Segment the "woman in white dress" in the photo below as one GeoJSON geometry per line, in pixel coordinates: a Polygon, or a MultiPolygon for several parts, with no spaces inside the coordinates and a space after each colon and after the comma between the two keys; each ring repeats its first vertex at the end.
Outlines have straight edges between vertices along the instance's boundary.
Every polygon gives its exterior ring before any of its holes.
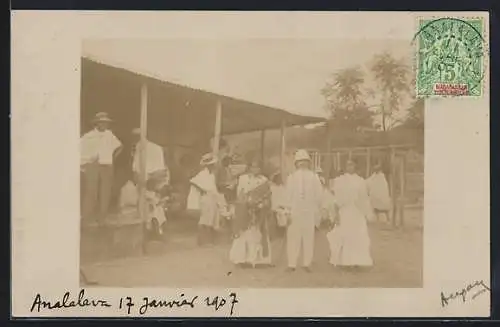
{"type": "Polygon", "coordinates": [[[215,165],[218,161],[210,152],[202,157],[200,164],[203,168],[197,175],[190,180],[191,188],[190,194],[188,200],[188,208],[192,209],[199,208],[200,212],[198,243],[199,245],[214,244],[216,240],[216,234],[220,226],[220,220],[221,212],[225,214],[226,204],[222,195],[218,192],[215,177],[215,165]]]}
{"type": "Polygon", "coordinates": [[[347,162],[346,173],[336,179],[334,183],[334,190],[335,202],[338,208],[338,218],[335,226],[327,235],[330,246],[330,263],[335,266],[359,268],[357,267],[369,267],[373,265],[370,247],[370,240],[367,223],[367,219],[370,219],[373,212],[370,204],[365,180],[355,173],[355,164],[352,160],[347,162]]]}
{"type": "Polygon", "coordinates": [[[269,238],[268,222],[271,212],[271,193],[270,184],[267,178],[261,174],[260,162],[254,160],[249,167],[248,173],[244,174],[239,177],[237,188],[237,199],[233,227],[233,241],[229,256],[231,262],[240,267],[254,267],[258,266],[265,267],[271,265],[271,246],[269,238]]]}

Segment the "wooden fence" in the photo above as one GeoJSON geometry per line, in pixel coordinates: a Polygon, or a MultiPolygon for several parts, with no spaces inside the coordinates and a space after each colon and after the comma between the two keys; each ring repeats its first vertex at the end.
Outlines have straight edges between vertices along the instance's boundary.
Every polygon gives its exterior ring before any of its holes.
{"type": "Polygon", "coordinates": [[[332,178],[343,172],[348,160],[355,160],[359,175],[365,178],[370,177],[374,165],[380,164],[387,177],[393,205],[391,219],[393,226],[403,226],[405,223],[405,209],[412,208],[423,209],[424,179],[424,166],[422,156],[417,154],[413,145],[397,145],[392,146],[357,147],[349,148],[339,148],[333,149],[328,153],[323,153],[314,150],[310,150],[314,169],[321,167],[327,176],[332,178]]]}

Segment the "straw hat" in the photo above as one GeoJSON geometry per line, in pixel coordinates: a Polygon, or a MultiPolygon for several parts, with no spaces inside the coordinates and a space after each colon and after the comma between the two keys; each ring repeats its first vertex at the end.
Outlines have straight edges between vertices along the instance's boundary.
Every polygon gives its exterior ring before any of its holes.
{"type": "Polygon", "coordinates": [[[295,153],[294,162],[306,160],[309,161],[311,161],[311,159],[307,151],[302,149],[300,149],[295,153]]]}
{"type": "Polygon", "coordinates": [[[112,122],[112,118],[111,120],[106,112],[100,112],[96,114],[93,120],[94,123],[103,122],[112,122]]]}
{"type": "Polygon", "coordinates": [[[270,175],[271,180],[272,179],[277,176],[280,175],[281,175],[281,171],[279,170],[278,170],[274,172],[270,175]]]}
{"type": "Polygon", "coordinates": [[[217,162],[217,158],[211,153],[206,153],[208,154],[203,155],[200,162],[200,165],[205,166],[209,165],[214,164],[217,162]]]}

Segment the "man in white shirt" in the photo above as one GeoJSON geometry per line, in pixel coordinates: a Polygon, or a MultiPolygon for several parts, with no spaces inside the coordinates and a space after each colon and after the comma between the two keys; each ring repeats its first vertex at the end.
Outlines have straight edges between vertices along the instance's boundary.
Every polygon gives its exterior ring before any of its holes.
{"type": "Polygon", "coordinates": [[[323,195],[323,187],[317,174],[311,170],[311,159],[306,150],[297,150],[294,160],[296,169],[288,178],[286,184],[286,198],[288,209],[290,213],[287,232],[288,271],[294,271],[297,265],[300,251],[302,249],[303,268],[308,272],[311,271],[310,267],[312,263],[314,248],[315,227],[319,227],[323,195]]]}
{"type": "Polygon", "coordinates": [[[98,203],[98,211],[95,217],[98,222],[102,222],[106,217],[108,213],[113,182],[113,160],[122,148],[122,144],[109,128],[111,120],[105,112],[96,113],[94,120],[95,128],[82,136],[80,140],[81,160],[81,169],[84,173],[84,193],[82,215],[84,219],[88,219],[94,215],[98,203]]]}

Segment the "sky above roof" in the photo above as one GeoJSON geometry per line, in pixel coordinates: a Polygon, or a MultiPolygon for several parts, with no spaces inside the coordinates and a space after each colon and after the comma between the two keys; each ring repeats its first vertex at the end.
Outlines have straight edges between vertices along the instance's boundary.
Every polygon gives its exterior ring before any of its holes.
{"type": "Polygon", "coordinates": [[[403,57],[411,64],[412,49],[407,40],[392,40],[308,39],[131,39],[96,40],[84,40],[82,47],[82,55],[93,60],[163,80],[260,104],[283,109],[296,114],[321,117],[326,115],[324,108],[325,101],[320,92],[331,74],[337,70],[354,66],[367,67],[374,55],[386,51],[390,52],[397,58],[403,57]]]}

